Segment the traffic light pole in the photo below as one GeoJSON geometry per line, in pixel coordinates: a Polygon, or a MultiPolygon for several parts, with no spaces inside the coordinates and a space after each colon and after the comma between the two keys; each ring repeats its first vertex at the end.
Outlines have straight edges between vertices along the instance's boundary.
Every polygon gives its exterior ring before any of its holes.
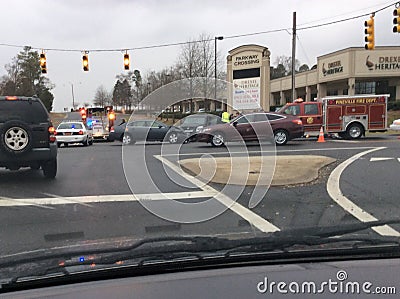
{"type": "Polygon", "coordinates": [[[293,12],[293,19],[292,38],[292,63],[291,68],[292,76],[291,80],[292,94],[292,102],[296,99],[295,84],[295,63],[296,57],[295,59],[296,45],[296,12],[293,12]]]}

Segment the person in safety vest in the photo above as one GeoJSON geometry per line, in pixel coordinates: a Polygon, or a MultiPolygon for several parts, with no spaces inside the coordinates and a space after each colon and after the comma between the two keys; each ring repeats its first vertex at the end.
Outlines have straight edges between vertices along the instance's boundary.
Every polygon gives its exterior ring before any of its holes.
{"type": "Polygon", "coordinates": [[[226,123],[228,123],[230,120],[230,115],[229,113],[225,111],[225,112],[222,113],[222,121],[226,123]]]}

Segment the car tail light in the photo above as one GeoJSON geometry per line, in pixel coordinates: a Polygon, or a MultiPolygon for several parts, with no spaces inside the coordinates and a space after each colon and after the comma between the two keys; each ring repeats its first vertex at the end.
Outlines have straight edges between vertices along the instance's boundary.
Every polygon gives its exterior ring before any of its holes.
{"type": "Polygon", "coordinates": [[[294,119],[296,120],[292,120],[292,122],[298,125],[302,125],[302,121],[299,119],[294,119]]]}
{"type": "Polygon", "coordinates": [[[110,132],[115,132],[114,127],[111,127],[110,132]]]}
{"type": "Polygon", "coordinates": [[[50,143],[54,143],[56,140],[56,136],[55,138],[56,133],[55,128],[52,126],[51,125],[48,129],[49,135],[49,141],[50,143]]]}
{"type": "Polygon", "coordinates": [[[78,133],[79,135],[83,135],[84,133],[81,129],[78,133]]]}
{"type": "Polygon", "coordinates": [[[6,100],[16,100],[19,99],[15,96],[6,96],[6,100]]]}

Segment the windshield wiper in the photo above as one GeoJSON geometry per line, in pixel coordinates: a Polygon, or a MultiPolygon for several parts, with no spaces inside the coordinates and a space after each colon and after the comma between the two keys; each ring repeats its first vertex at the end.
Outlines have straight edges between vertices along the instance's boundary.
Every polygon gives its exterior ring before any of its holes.
{"type": "Polygon", "coordinates": [[[70,275],[69,270],[77,266],[100,265],[117,265],[122,261],[134,261],[139,266],[148,261],[165,261],[188,257],[200,260],[207,257],[207,253],[227,257],[236,252],[262,253],[284,251],[296,245],[305,245],[309,246],[347,241],[351,241],[375,244],[390,244],[399,246],[399,237],[373,237],[369,238],[357,236],[344,238],[344,235],[383,225],[400,223],[400,219],[392,220],[364,222],[333,226],[292,229],[270,233],[255,237],[234,239],[206,236],[167,236],[143,239],[127,246],[83,250],[70,252],[59,252],[51,250],[43,250],[42,255],[24,257],[16,260],[0,259],[0,268],[11,267],[14,278],[8,283],[16,282],[21,275],[25,277],[30,275],[35,276],[57,273],[61,275],[70,275]],[[18,272],[18,265],[29,263],[30,267],[24,266],[18,272]],[[92,256],[81,260],[77,257],[92,256]]]}

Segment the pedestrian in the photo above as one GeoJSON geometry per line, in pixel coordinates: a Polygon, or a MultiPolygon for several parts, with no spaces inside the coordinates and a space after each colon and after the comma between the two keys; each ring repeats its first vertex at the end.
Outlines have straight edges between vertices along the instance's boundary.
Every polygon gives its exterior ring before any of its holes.
{"type": "Polygon", "coordinates": [[[227,112],[225,110],[222,114],[222,122],[228,123],[230,120],[230,114],[227,112]]]}

